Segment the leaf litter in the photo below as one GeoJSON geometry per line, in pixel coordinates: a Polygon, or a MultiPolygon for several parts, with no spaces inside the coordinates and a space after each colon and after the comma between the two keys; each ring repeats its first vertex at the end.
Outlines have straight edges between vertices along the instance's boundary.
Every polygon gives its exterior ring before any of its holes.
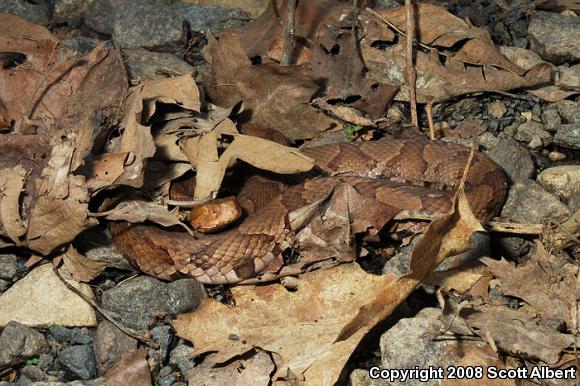
{"type": "MultiPolygon", "coordinates": [[[[0,38],[0,50],[21,54],[25,61],[0,69],[0,136],[0,247],[23,247],[65,263],[62,270],[78,282],[91,282],[107,269],[109,263],[85,257],[69,244],[82,232],[98,224],[98,219],[139,223],[150,221],[164,227],[185,227],[180,203],[169,205],[171,183],[195,171],[196,181],[192,202],[218,197],[242,163],[270,172],[288,175],[311,171],[314,161],[288,144],[320,137],[323,132],[347,123],[374,128],[382,120],[392,99],[407,100],[408,90],[404,80],[405,8],[377,11],[362,9],[353,18],[352,7],[326,0],[299,2],[296,16],[298,43],[295,66],[280,66],[284,34],[271,7],[247,25],[209,38],[203,54],[208,64],[201,91],[191,74],[144,82],[129,88],[119,51],[102,43],[84,56],[66,48],[46,29],[5,13],[0,18],[0,38]]],[[[369,331],[388,316],[423,282],[436,283],[444,294],[458,294],[468,300],[454,318],[497,352],[491,354],[473,349],[462,357],[463,363],[506,366],[497,351],[554,365],[569,357],[561,353],[575,345],[572,335],[551,328],[546,321],[563,321],[568,329],[576,325],[577,267],[540,243],[529,261],[515,263],[487,258],[470,269],[454,268],[444,273],[433,272],[444,259],[470,249],[470,236],[483,230],[471,212],[461,190],[457,191],[452,212],[432,219],[411,251],[410,274],[373,275],[363,270],[357,262],[352,234],[369,230],[351,210],[371,207],[373,203],[359,202],[346,185],[332,196],[295,215],[298,221],[316,211],[324,212],[298,234],[303,259],[297,262],[276,261],[263,276],[264,282],[290,275],[298,276],[276,284],[232,287],[235,308],[207,298],[195,311],[177,316],[173,323],[178,335],[194,344],[195,354],[204,360],[190,372],[197,379],[225,377],[249,384],[248,379],[282,383],[291,381],[316,385],[337,383],[349,358],[369,331]],[[517,310],[507,306],[509,298],[521,301],[517,310]],[[505,303],[489,296],[499,290],[505,303]]],[[[555,83],[550,80],[550,64],[541,62],[523,66],[515,55],[502,55],[486,32],[432,4],[418,4],[416,42],[417,97],[419,102],[439,102],[474,92],[525,88],[550,102],[574,95],[575,79],[555,83]]],[[[95,325],[94,311],[59,283],[49,264],[39,266],[0,297],[1,315],[42,327],[50,324],[95,325]],[[17,305],[24,300],[33,305],[44,304],[49,295],[62,299],[60,316],[50,313],[39,319],[17,305]],[[50,285],[42,295],[31,295],[39,276],[50,285]],[[83,310],[84,316],[69,312],[83,310]]],[[[107,375],[109,385],[130,378],[146,384],[151,378],[144,350],[137,350],[124,357],[107,375]]],[[[366,214],[373,236],[383,227],[379,211],[366,214]]],[[[567,247],[577,231],[575,222],[566,235],[557,235],[553,242],[567,247]]],[[[472,124],[469,137],[481,133],[481,127],[472,124]]],[[[288,1],[281,1],[279,7],[284,19],[288,1]]]]}

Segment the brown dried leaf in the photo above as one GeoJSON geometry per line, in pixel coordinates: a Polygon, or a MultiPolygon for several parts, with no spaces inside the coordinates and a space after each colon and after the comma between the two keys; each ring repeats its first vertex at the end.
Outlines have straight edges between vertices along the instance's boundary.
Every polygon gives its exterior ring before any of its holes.
{"type": "Polygon", "coordinates": [[[124,171],[126,162],[129,157],[129,153],[123,153],[105,154],[87,158],[85,160],[85,165],[78,171],[86,177],[86,185],[91,191],[95,191],[105,187],[113,185],[124,171]]]}
{"type": "MultiPolygon", "coordinates": [[[[30,212],[27,239],[29,248],[46,255],[58,246],[70,241],[85,229],[89,228],[97,224],[96,220],[88,216],[88,209],[89,195],[82,176],[71,175],[70,165],[75,148],[70,141],[65,140],[54,145],[48,164],[42,172],[42,177],[37,181],[36,201],[30,212]]],[[[55,141],[60,141],[58,136],[55,141]]]]}
{"type": "Polygon", "coordinates": [[[537,243],[538,249],[531,259],[516,267],[514,264],[503,259],[499,261],[483,257],[482,262],[487,265],[492,272],[501,282],[501,290],[503,294],[520,298],[532,306],[543,319],[554,319],[566,321],[567,325],[572,326],[574,322],[574,317],[570,311],[575,303],[576,296],[580,294],[573,266],[565,263],[556,257],[547,253],[541,244],[537,243]]]}
{"type": "Polygon", "coordinates": [[[146,221],[151,221],[166,227],[170,227],[176,225],[185,227],[183,223],[179,220],[178,213],[178,208],[175,208],[170,211],[167,207],[158,204],[154,202],[131,200],[126,200],[117,205],[115,208],[106,212],[106,219],[113,221],[125,221],[133,223],[140,223],[146,221]]]}
{"type": "Polygon", "coordinates": [[[450,292],[453,290],[461,294],[463,294],[469,291],[481,280],[487,277],[491,278],[491,274],[487,268],[482,264],[477,264],[476,266],[467,268],[463,267],[455,269],[440,272],[438,271],[432,273],[426,280],[430,284],[440,287],[444,292],[450,292]]]}
{"type": "Polygon", "coordinates": [[[195,312],[179,315],[173,323],[178,335],[193,342],[197,353],[217,352],[211,355],[211,362],[220,363],[258,347],[279,354],[284,362],[278,364],[278,374],[284,374],[288,369],[297,374],[301,374],[313,363],[327,357],[342,326],[355,316],[358,308],[396,279],[394,275],[382,276],[368,275],[356,264],[345,264],[329,270],[319,270],[304,274],[301,278],[298,292],[289,292],[280,284],[251,288],[238,286],[231,289],[236,302],[236,308],[231,308],[215,300],[205,299],[195,312]]]}
{"type": "Polygon", "coordinates": [[[75,141],[78,148],[78,154],[73,161],[73,168],[77,167],[89,150],[99,125],[94,125],[97,117],[102,122],[112,117],[125,96],[126,85],[124,69],[119,54],[115,55],[113,50],[106,48],[105,43],[98,45],[88,54],[82,57],[74,51],[63,46],[58,46],[58,41],[46,28],[29,23],[14,15],[0,14],[0,25],[10,28],[0,27],[0,52],[9,53],[12,57],[0,71],[0,98],[3,108],[3,119],[13,123],[14,133],[24,133],[28,130],[39,134],[56,126],[77,134],[75,141]],[[96,112],[102,115],[96,117],[96,112]]]}
{"type": "Polygon", "coordinates": [[[8,237],[17,246],[20,242],[20,238],[27,233],[27,225],[20,216],[20,198],[24,186],[26,175],[26,171],[22,165],[16,165],[16,167],[0,169],[0,235],[8,237]]]}
{"type": "Polygon", "coordinates": [[[116,179],[115,184],[119,184],[139,187],[143,186],[144,164],[145,159],[153,157],[156,152],[156,148],[148,121],[155,112],[157,103],[175,104],[182,108],[193,111],[199,111],[201,102],[199,91],[192,76],[187,75],[147,82],[132,88],[126,104],[126,110],[121,125],[124,129],[121,137],[113,141],[109,153],[131,153],[125,162],[125,171],[116,179]]]}
{"type": "Polygon", "coordinates": [[[225,366],[215,367],[200,365],[195,367],[188,372],[187,376],[190,386],[204,385],[205,386],[220,386],[225,384],[236,385],[242,385],[265,386],[270,385],[270,375],[275,369],[275,364],[268,353],[259,349],[255,352],[229,363],[225,366]]]}
{"type": "Polygon", "coordinates": [[[82,282],[89,282],[98,276],[107,266],[107,262],[103,261],[90,259],[82,255],[71,246],[69,247],[63,256],[64,266],[75,281],[82,282]]]}
{"type": "Polygon", "coordinates": [[[124,385],[151,385],[151,375],[146,357],[146,353],[144,349],[136,349],[122,355],[121,358],[113,368],[107,372],[105,379],[105,385],[109,386],[124,385]]]}
{"type": "Polygon", "coordinates": [[[481,312],[474,312],[465,317],[468,325],[486,341],[491,338],[498,348],[517,356],[523,355],[532,359],[538,359],[548,364],[554,364],[559,360],[560,354],[564,349],[574,344],[574,336],[562,334],[551,328],[538,325],[524,313],[507,307],[491,307],[481,312]]]}
{"type": "Polygon", "coordinates": [[[149,120],[155,112],[157,103],[174,104],[182,108],[187,110],[199,112],[201,107],[201,103],[199,90],[195,81],[190,73],[185,75],[169,78],[165,78],[144,83],[142,93],[144,107],[141,119],[145,122],[149,120]]]}
{"type": "MultiPolygon", "coordinates": [[[[267,54],[278,62],[282,55],[283,39],[283,32],[277,20],[272,7],[270,5],[261,15],[251,22],[234,30],[248,57],[262,56],[267,54]]],[[[312,41],[316,39],[320,26],[326,23],[333,23],[345,8],[350,9],[332,0],[298,1],[295,13],[295,35],[312,41]]],[[[301,39],[297,39],[298,48],[296,49],[297,63],[310,62],[310,52],[302,46],[301,39]]],[[[277,2],[282,21],[287,19],[288,0],[278,0],[277,2]]]]}
{"type": "Polygon", "coordinates": [[[333,122],[323,114],[308,105],[319,86],[315,83],[310,66],[283,66],[273,63],[252,66],[235,35],[229,31],[220,36],[219,42],[212,36],[208,36],[208,44],[203,52],[210,68],[204,79],[204,87],[212,102],[222,107],[231,107],[243,100],[243,111],[240,117],[241,125],[249,124],[277,130],[291,140],[308,139],[329,128],[333,122]]]}
{"type": "Polygon", "coordinates": [[[314,166],[314,160],[302,154],[295,148],[287,147],[265,139],[239,134],[233,134],[230,129],[226,129],[228,134],[234,137],[233,141],[219,157],[218,154],[218,133],[224,126],[220,125],[213,131],[199,137],[187,138],[183,141],[183,150],[192,165],[197,171],[194,199],[203,199],[215,195],[220,187],[227,168],[235,160],[242,160],[258,168],[281,174],[291,174],[308,171],[314,166]]]}
{"type": "Polygon", "coordinates": [[[554,12],[561,12],[566,10],[570,10],[576,13],[580,13],[580,1],[576,0],[536,0],[534,1],[536,8],[548,10],[554,12]]]}
{"type": "MultiPolygon", "coordinates": [[[[421,103],[443,101],[459,95],[481,91],[505,91],[516,88],[527,87],[549,81],[549,66],[542,64],[526,72],[501,55],[494,45],[487,31],[483,29],[470,26],[463,20],[452,15],[443,8],[429,4],[422,3],[417,5],[416,13],[417,21],[417,36],[421,43],[429,47],[429,53],[417,49],[415,64],[417,72],[417,101],[421,103]],[[453,53],[442,53],[441,48],[454,51],[453,53]]],[[[372,45],[383,37],[369,35],[377,26],[369,30],[361,47],[363,59],[369,71],[368,77],[384,83],[400,85],[401,89],[395,99],[408,101],[408,91],[403,77],[405,65],[405,39],[399,38],[397,43],[382,49],[372,45]]],[[[405,27],[404,7],[379,11],[380,16],[404,31],[405,27]]],[[[371,23],[379,23],[383,22],[375,15],[365,11],[362,16],[371,23]]],[[[363,30],[367,24],[362,22],[363,30]]],[[[387,28],[385,23],[382,28],[387,28]]]]}
{"type": "Polygon", "coordinates": [[[360,55],[359,47],[350,30],[344,30],[335,25],[325,26],[319,36],[320,46],[315,46],[312,61],[313,71],[316,78],[326,80],[326,92],[325,99],[330,100],[340,99],[344,102],[352,98],[357,99],[349,104],[365,112],[373,119],[379,119],[383,114],[400,87],[381,83],[374,80],[365,78],[365,66],[360,55]]]}

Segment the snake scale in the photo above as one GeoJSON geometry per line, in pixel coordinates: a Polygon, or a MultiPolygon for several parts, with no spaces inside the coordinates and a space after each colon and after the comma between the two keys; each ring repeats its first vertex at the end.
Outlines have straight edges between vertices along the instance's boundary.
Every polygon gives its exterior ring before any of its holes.
{"type": "MultiPolygon", "coordinates": [[[[134,265],[147,274],[166,280],[182,277],[192,277],[205,284],[221,284],[234,283],[256,276],[281,252],[288,241],[298,229],[290,221],[289,213],[329,196],[338,184],[346,182],[361,195],[373,199],[373,208],[384,214],[386,223],[401,210],[417,210],[442,213],[451,209],[453,190],[461,178],[471,149],[464,146],[440,141],[383,139],[376,141],[333,144],[301,149],[303,153],[315,159],[320,176],[290,187],[269,201],[260,209],[246,218],[240,225],[221,233],[207,235],[197,239],[184,232],[165,230],[153,225],[116,222],[110,224],[114,244],[134,265]]],[[[503,170],[485,155],[476,152],[465,183],[465,191],[472,210],[479,219],[487,221],[497,214],[506,197],[507,183],[503,170]]],[[[354,221],[365,222],[364,209],[352,214],[354,221]]]]}

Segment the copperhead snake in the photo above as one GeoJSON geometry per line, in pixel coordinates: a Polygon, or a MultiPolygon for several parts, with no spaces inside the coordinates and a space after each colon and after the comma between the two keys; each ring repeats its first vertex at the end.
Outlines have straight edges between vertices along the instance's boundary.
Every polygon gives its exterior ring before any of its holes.
{"type": "MultiPolygon", "coordinates": [[[[402,210],[418,210],[441,213],[451,209],[453,189],[461,178],[471,149],[464,146],[438,141],[385,139],[376,141],[332,144],[302,149],[303,153],[315,159],[322,176],[292,186],[276,196],[255,213],[249,216],[238,226],[218,234],[212,234],[196,239],[184,232],[172,231],[145,224],[110,223],[114,244],[134,265],[147,274],[166,280],[182,277],[192,277],[205,284],[224,284],[235,283],[257,275],[281,252],[288,241],[302,224],[292,224],[288,214],[329,196],[338,184],[346,182],[362,195],[373,199],[373,210],[379,210],[384,216],[385,223],[402,210]]],[[[485,155],[476,152],[465,183],[465,192],[473,212],[479,219],[487,221],[497,214],[506,197],[507,183],[503,170],[485,155]]],[[[365,221],[365,208],[351,215],[357,221],[365,221]]]]}

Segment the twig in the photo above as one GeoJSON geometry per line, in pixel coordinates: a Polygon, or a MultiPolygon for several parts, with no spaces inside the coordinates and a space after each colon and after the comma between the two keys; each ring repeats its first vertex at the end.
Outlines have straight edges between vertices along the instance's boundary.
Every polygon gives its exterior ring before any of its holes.
{"type": "Polygon", "coordinates": [[[427,115],[428,123],[430,138],[431,140],[435,140],[435,132],[433,118],[433,114],[432,109],[433,105],[433,101],[430,97],[426,105],[426,111],[427,115]]]}
{"type": "Polygon", "coordinates": [[[114,319],[110,314],[108,310],[105,309],[100,306],[94,301],[85,295],[84,293],[64,279],[58,270],[57,267],[53,267],[53,271],[62,283],[70,290],[76,294],[86,302],[98,311],[104,318],[108,320],[112,323],[118,328],[126,334],[146,344],[155,349],[159,349],[160,347],[156,342],[123,325],[123,324],[114,319]]]}
{"type": "Polygon", "coordinates": [[[406,50],[405,57],[406,61],[405,70],[405,75],[406,81],[409,91],[409,98],[412,124],[416,127],[418,127],[417,109],[416,103],[416,92],[415,87],[416,79],[416,75],[413,62],[413,38],[415,26],[413,7],[411,0],[405,0],[406,16],[406,29],[407,33],[406,40],[406,50]]]}
{"type": "Polygon", "coordinates": [[[167,205],[178,206],[184,208],[192,208],[199,205],[204,204],[212,200],[214,198],[210,197],[207,197],[207,198],[195,200],[185,201],[167,199],[163,199],[162,202],[163,205],[167,205]]]}
{"type": "MultiPolygon", "coordinates": [[[[406,33],[400,29],[395,25],[370,8],[366,7],[365,10],[386,24],[395,31],[402,36],[407,37],[406,33]]],[[[530,96],[519,96],[517,95],[499,91],[488,91],[490,92],[494,92],[499,94],[503,94],[508,96],[512,95],[518,99],[531,100],[534,98],[530,96]]],[[[434,48],[414,38],[414,43],[423,48],[430,51],[434,49],[434,48]]],[[[455,59],[461,62],[476,66],[482,67],[481,63],[474,62],[462,59],[455,59]]],[[[437,50],[437,53],[443,56],[448,57],[453,57],[455,53],[449,53],[437,50]]],[[[514,73],[514,71],[507,68],[498,64],[494,64],[493,67],[495,67],[514,73]]]]}
{"type": "Polygon", "coordinates": [[[277,1],[275,0],[271,0],[271,4],[276,20],[280,26],[281,27],[283,27],[281,19],[281,16],[277,5],[277,1]]]}
{"type": "MultiPolygon", "coordinates": [[[[504,222],[494,221],[490,221],[486,224],[486,228],[489,232],[528,235],[539,235],[543,233],[544,229],[543,224],[527,224],[504,222]]],[[[413,220],[418,221],[431,221],[439,215],[431,212],[405,210],[398,213],[393,219],[397,221],[413,220]]]]}
{"type": "Polygon", "coordinates": [[[295,46],[295,13],[297,4],[297,0],[288,0],[288,9],[287,22],[284,31],[284,45],[283,54],[281,59],[280,64],[286,66],[292,64],[292,57],[294,52],[295,46]]]}
{"type": "Polygon", "coordinates": [[[358,17],[358,0],[353,0],[353,4],[352,17],[353,18],[351,31],[353,39],[354,44],[356,44],[357,40],[357,36],[356,32],[358,17]]]}

